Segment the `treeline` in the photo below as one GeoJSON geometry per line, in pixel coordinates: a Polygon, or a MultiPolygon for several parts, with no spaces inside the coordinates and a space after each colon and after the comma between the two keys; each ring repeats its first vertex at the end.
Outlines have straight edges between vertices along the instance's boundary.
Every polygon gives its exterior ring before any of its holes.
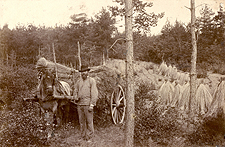
{"type": "MultiPolygon", "coordinates": [[[[0,51],[0,58],[6,64],[14,65],[29,64],[35,64],[39,56],[42,56],[53,61],[53,57],[52,50],[55,49],[57,62],[60,63],[77,68],[78,62],[77,51],[78,53],[78,44],[80,45],[82,62],[88,62],[90,66],[98,65],[102,63],[104,58],[114,58],[125,59],[126,55],[125,42],[125,33],[120,33],[115,26],[116,22],[116,18],[125,12],[117,7],[109,7],[109,9],[104,8],[92,18],[88,19],[85,14],[76,14],[71,17],[71,22],[66,26],[56,26],[53,28],[42,26],[35,26],[31,24],[26,26],[18,26],[10,31],[7,25],[0,29],[0,38],[1,42],[0,51]],[[110,46],[114,43],[114,46],[110,46]]],[[[192,50],[191,41],[190,24],[185,24],[181,22],[177,21],[173,24],[171,22],[167,22],[162,29],[160,35],[152,36],[150,33],[149,28],[157,24],[158,19],[163,18],[163,13],[158,15],[154,14],[152,18],[142,18],[141,20],[139,13],[144,15],[142,10],[135,9],[134,28],[134,54],[135,60],[150,61],[156,63],[160,63],[164,61],[168,64],[174,64],[178,69],[189,72],[191,63],[191,54],[192,50]],[[144,22],[150,21],[148,20],[153,19],[152,24],[148,24],[147,28],[144,22]]],[[[208,71],[224,74],[225,70],[224,66],[225,62],[224,55],[225,57],[225,12],[222,7],[217,12],[213,12],[209,6],[205,5],[200,12],[201,16],[197,18],[196,25],[196,32],[198,52],[197,63],[197,69],[200,74],[204,74],[208,71]]],[[[153,6],[147,3],[139,3],[143,8],[153,6]]],[[[139,0],[135,0],[136,2],[140,2],[139,0]]]]}
{"type": "MultiPolygon", "coordinates": [[[[104,55],[105,60],[110,57],[117,58],[125,58],[125,45],[124,33],[119,33],[115,27],[116,21],[116,17],[124,16],[124,8],[116,7],[112,6],[107,9],[104,8],[92,18],[87,18],[86,14],[75,14],[70,17],[71,21],[68,25],[64,26],[61,25],[53,27],[37,26],[30,24],[26,26],[18,26],[13,29],[9,29],[7,24],[0,29],[0,59],[6,64],[14,65],[29,64],[35,64],[39,56],[47,58],[49,60],[53,60],[52,50],[55,49],[57,62],[67,65],[76,67],[78,62],[77,61],[78,44],[80,45],[82,62],[88,62],[90,66],[101,64],[104,55]],[[109,47],[118,39],[120,40],[111,48],[109,47]]],[[[134,0],[136,17],[135,22],[138,31],[143,27],[143,30],[148,30],[140,23],[146,22],[151,19],[153,21],[146,26],[151,26],[157,23],[157,20],[163,16],[163,14],[157,14],[151,13],[152,15],[147,15],[145,8],[148,7],[152,7],[152,3],[145,3],[139,0],[134,0]],[[142,18],[137,17],[142,13],[142,18]]]]}
{"type": "Polygon", "coordinates": [[[53,61],[53,46],[55,50],[57,62],[68,65],[73,64],[71,65],[76,66],[77,62],[78,43],[80,44],[81,50],[81,55],[82,59],[93,64],[99,64],[100,61],[97,59],[101,59],[103,55],[102,54],[107,47],[107,46],[111,44],[113,40],[112,40],[111,36],[116,29],[114,26],[115,20],[106,9],[102,9],[100,13],[96,15],[94,19],[89,19],[83,14],[78,14],[71,16],[71,22],[66,26],[55,26],[54,28],[50,27],[41,26],[37,27],[37,26],[31,24],[26,26],[18,26],[14,29],[10,30],[7,25],[3,26],[0,31],[1,49],[1,58],[5,64],[12,64],[16,65],[25,64],[35,64],[39,55],[53,61]]]}
{"type": "MultiPolygon", "coordinates": [[[[156,63],[161,63],[163,59],[167,64],[171,64],[175,65],[179,69],[185,71],[190,71],[192,47],[191,43],[191,39],[190,24],[185,24],[181,22],[177,21],[173,24],[167,22],[162,29],[160,35],[147,37],[135,35],[138,40],[134,42],[136,54],[140,55],[142,52],[144,56],[141,56],[142,60],[155,62],[156,63]]],[[[225,70],[224,66],[225,60],[225,13],[221,6],[219,12],[213,12],[211,8],[206,5],[200,11],[201,16],[197,18],[196,23],[197,52],[197,68],[199,76],[206,74],[206,71],[211,71],[216,73],[225,74],[225,70]]]]}

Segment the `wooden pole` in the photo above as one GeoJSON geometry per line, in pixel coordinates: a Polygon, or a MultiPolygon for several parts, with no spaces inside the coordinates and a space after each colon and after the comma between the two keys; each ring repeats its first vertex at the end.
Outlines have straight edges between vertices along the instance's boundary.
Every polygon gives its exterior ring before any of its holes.
{"type": "Polygon", "coordinates": [[[56,77],[57,80],[58,78],[57,68],[56,59],[54,46],[54,43],[52,43],[53,51],[53,55],[55,67],[56,77]]]}
{"type": "Polygon", "coordinates": [[[41,49],[39,44],[39,49],[38,56],[41,57],[41,49]]]}
{"type": "Polygon", "coordinates": [[[191,64],[190,81],[190,91],[189,108],[189,112],[191,112],[191,104],[193,99],[195,99],[196,95],[195,96],[196,92],[196,88],[197,90],[196,83],[197,76],[196,73],[196,68],[197,52],[196,36],[195,33],[195,19],[196,21],[195,12],[195,0],[191,0],[191,28],[192,44],[192,55],[191,64]]]}
{"type": "Polygon", "coordinates": [[[125,0],[125,11],[126,9],[125,18],[125,24],[126,42],[126,77],[127,81],[126,94],[126,113],[125,136],[125,146],[127,147],[131,147],[133,146],[134,128],[134,90],[133,71],[133,42],[132,23],[132,17],[133,11],[132,4],[132,0],[125,0]]]}
{"type": "Polygon", "coordinates": [[[9,61],[8,63],[9,57],[7,52],[6,57],[6,63],[8,67],[8,65],[9,61]]]}
{"type": "Polygon", "coordinates": [[[103,51],[102,63],[104,66],[105,64],[105,58],[104,53],[103,51]]]}
{"type": "Polygon", "coordinates": [[[81,62],[80,51],[80,47],[79,40],[77,44],[78,44],[78,57],[79,65],[78,70],[81,70],[81,62]]]}

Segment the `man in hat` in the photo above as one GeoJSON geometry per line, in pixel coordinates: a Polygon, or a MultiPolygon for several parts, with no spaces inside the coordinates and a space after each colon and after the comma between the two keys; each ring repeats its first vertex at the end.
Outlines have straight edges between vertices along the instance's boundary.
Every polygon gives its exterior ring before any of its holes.
{"type": "Polygon", "coordinates": [[[74,94],[73,94],[75,99],[77,103],[77,107],[79,118],[80,127],[81,133],[81,137],[85,140],[89,140],[93,137],[94,133],[93,118],[93,108],[96,104],[96,103],[98,96],[98,90],[97,88],[95,79],[92,78],[88,76],[89,72],[90,69],[85,65],[83,65],[79,71],[81,73],[81,77],[77,82],[75,85],[74,94]]]}

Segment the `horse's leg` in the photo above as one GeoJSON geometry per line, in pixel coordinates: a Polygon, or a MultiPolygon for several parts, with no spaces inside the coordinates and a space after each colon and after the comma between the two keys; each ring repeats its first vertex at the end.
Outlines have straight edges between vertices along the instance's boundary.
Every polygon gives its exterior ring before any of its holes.
{"type": "Polygon", "coordinates": [[[48,124],[50,126],[52,123],[52,117],[49,115],[51,115],[49,111],[47,111],[43,114],[45,114],[45,118],[47,122],[47,126],[48,124]]]}
{"type": "Polygon", "coordinates": [[[57,118],[58,120],[58,125],[61,126],[62,126],[63,122],[63,111],[61,106],[60,108],[58,108],[57,118]]]}
{"type": "Polygon", "coordinates": [[[58,103],[55,101],[54,101],[52,110],[53,112],[53,124],[56,125],[58,124],[57,116],[58,110],[58,103]]]}
{"type": "Polygon", "coordinates": [[[53,137],[53,133],[52,135],[53,131],[52,127],[53,123],[52,125],[53,120],[53,116],[51,116],[55,114],[50,113],[52,114],[49,113],[51,112],[47,111],[43,114],[45,114],[45,118],[47,122],[46,126],[46,130],[48,133],[48,137],[47,135],[48,138],[53,137]]]}
{"type": "Polygon", "coordinates": [[[64,114],[65,112],[65,123],[68,123],[69,122],[69,118],[70,108],[70,104],[66,104],[68,105],[65,105],[64,114]]]}
{"type": "Polygon", "coordinates": [[[53,126],[55,127],[56,126],[58,121],[57,122],[57,118],[56,114],[53,114],[53,126]]]}
{"type": "Polygon", "coordinates": [[[60,108],[61,113],[60,114],[61,119],[63,124],[67,124],[69,120],[69,117],[70,105],[68,104],[63,103],[63,104],[60,108]]]}
{"type": "Polygon", "coordinates": [[[40,106],[39,111],[39,118],[42,119],[42,108],[40,106]]]}
{"type": "Polygon", "coordinates": [[[59,104],[58,107],[58,114],[57,112],[58,116],[59,120],[60,118],[60,125],[65,124],[66,123],[65,110],[65,106],[66,102],[65,104],[64,100],[59,100],[58,103],[59,104]]]}

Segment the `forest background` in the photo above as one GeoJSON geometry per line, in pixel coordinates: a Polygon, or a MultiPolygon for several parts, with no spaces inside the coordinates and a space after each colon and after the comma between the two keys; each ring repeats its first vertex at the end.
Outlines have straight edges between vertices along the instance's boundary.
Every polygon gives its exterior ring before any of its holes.
{"type": "MultiPolygon", "coordinates": [[[[0,38],[1,42],[0,49],[0,57],[2,62],[15,66],[31,64],[35,64],[38,56],[43,56],[49,60],[53,60],[52,51],[52,45],[54,42],[54,47],[56,51],[56,56],[57,62],[67,65],[76,67],[77,63],[78,41],[81,46],[81,57],[92,66],[101,64],[103,55],[104,53],[105,59],[112,58],[125,59],[125,32],[120,33],[115,26],[117,18],[122,14],[118,7],[112,6],[113,7],[104,8],[92,18],[88,19],[85,14],[74,14],[67,26],[63,26],[57,25],[54,27],[36,26],[32,24],[29,24],[25,26],[17,26],[13,29],[9,29],[7,24],[0,28],[0,38]],[[109,47],[117,40],[119,41],[111,48],[109,47]]],[[[159,19],[163,17],[164,13],[156,14],[153,11],[148,17],[145,8],[148,7],[152,7],[153,3],[142,3],[142,8],[137,9],[134,19],[134,56],[136,60],[146,61],[156,63],[161,63],[163,59],[168,64],[174,65],[179,69],[185,71],[190,71],[191,53],[191,41],[190,24],[185,25],[185,23],[177,21],[173,22],[167,21],[163,27],[159,35],[151,35],[150,28],[156,26],[159,19]],[[139,17],[142,12],[146,13],[144,17],[139,17]]],[[[198,51],[197,64],[198,73],[202,74],[203,72],[210,71],[217,73],[224,74],[224,68],[223,70],[225,49],[224,44],[224,29],[225,14],[222,7],[215,13],[208,5],[204,5],[200,11],[200,17],[197,18],[196,25],[196,31],[198,51]]]]}

